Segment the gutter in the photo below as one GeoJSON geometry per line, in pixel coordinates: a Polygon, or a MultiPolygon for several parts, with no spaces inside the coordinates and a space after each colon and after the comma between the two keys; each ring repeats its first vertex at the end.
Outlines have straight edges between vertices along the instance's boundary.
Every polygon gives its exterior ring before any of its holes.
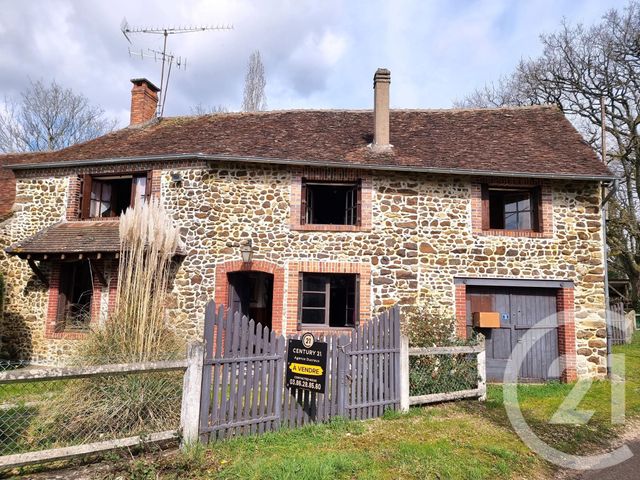
{"type": "Polygon", "coordinates": [[[245,163],[270,164],[351,169],[375,171],[389,171],[478,176],[501,177],[523,177],[547,179],[563,179],[607,182],[614,180],[618,177],[603,175],[590,175],[535,173],[508,171],[495,171],[472,169],[438,168],[413,166],[358,164],[349,164],[337,161],[311,161],[294,159],[227,155],[195,153],[196,154],[178,154],[112,158],[47,162],[32,164],[23,164],[5,165],[4,168],[16,171],[97,166],[126,164],[136,162],[199,160],[208,162],[223,161],[245,163]]]}
{"type": "Polygon", "coordinates": [[[609,281],[608,272],[608,255],[607,232],[607,212],[606,205],[618,189],[618,182],[614,180],[608,193],[606,191],[607,188],[603,182],[601,189],[601,194],[603,198],[601,205],[601,225],[603,244],[602,249],[603,251],[605,299],[605,322],[607,334],[607,377],[611,379],[612,371],[612,359],[613,361],[612,351],[613,343],[612,345],[613,328],[610,310],[609,281]]]}

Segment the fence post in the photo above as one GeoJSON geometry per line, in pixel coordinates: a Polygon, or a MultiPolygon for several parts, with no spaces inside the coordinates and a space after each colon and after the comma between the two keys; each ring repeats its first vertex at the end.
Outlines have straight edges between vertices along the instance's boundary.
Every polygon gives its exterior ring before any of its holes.
{"type": "MultiPolygon", "coordinates": [[[[288,344],[287,338],[279,334],[273,341],[275,344],[275,351],[279,357],[275,362],[275,374],[274,381],[269,383],[274,384],[274,403],[273,408],[277,418],[275,422],[275,430],[279,430],[281,427],[283,418],[286,418],[283,403],[283,394],[285,395],[290,394],[286,386],[284,367],[286,359],[288,344]]],[[[273,370],[269,375],[274,375],[273,370]]],[[[271,396],[271,391],[267,393],[271,396]]]]}
{"type": "Polygon", "coordinates": [[[483,350],[477,354],[478,383],[478,401],[485,401],[486,399],[487,388],[486,383],[486,351],[483,344],[483,350]]]}
{"type": "Polygon", "coordinates": [[[409,409],[409,394],[410,396],[409,388],[410,384],[409,379],[409,338],[405,335],[401,335],[400,340],[400,410],[406,413],[409,409]]]}
{"type": "MultiPolygon", "coordinates": [[[[346,414],[346,392],[347,386],[346,371],[346,367],[349,357],[346,350],[350,344],[350,342],[345,335],[341,335],[338,339],[337,343],[338,353],[338,365],[337,374],[338,378],[337,393],[337,415],[344,417],[346,414]]],[[[351,382],[357,381],[352,377],[351,382]]],[[[354,375],[352,371],[350,375],[354,375]]]]}
{"type": "Polygon", "coordinates": [[[182,439],[181,446],[195,443],[199,440],[200,412],[204,358],[204,345],[200,342],[189,343],[187,357],[187,367],[184,377],[181,410],[181,421],[182,439]]]}

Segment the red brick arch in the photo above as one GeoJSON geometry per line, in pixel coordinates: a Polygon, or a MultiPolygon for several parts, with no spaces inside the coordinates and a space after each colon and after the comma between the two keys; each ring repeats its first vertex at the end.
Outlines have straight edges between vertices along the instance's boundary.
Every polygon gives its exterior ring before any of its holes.
{"type": "Polygon", "coordinates": [[[274,263],[263,260],[258,260],[247,263],[245,263],[240,260],[234,260],[221,263],[216,266],[215,290],[214,298],[217,305],[223,305],[228,306],[229,286],[227,274],[232,272],[245,271],[252,271],[268,273],[274,275],[273,290],[272,313],[272,327],[274,332],[282,332],[282,328],[284,305],[284,283],[285,273],[284,268],[274,263]]]}

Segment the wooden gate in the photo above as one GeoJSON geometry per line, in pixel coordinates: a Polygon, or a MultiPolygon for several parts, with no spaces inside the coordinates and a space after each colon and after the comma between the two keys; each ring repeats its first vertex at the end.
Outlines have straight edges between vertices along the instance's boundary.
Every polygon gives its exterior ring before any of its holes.
{"type": "Polygon", "coordinates": [[[319,336],[318,340],[328,342],[328,358],[325,394],[299,389],[288,389],[285,385],[286,349],[287,339],[237,313],[219,308],[212,302],[206,307],[204,333],[205,352],[200,409],[200,439],[205,442],[232,436],[253,434],[276,430],[282,427],[294,428],[313,422],[324,422],[335,416],[362,419],[381,416],[386,409],[398,409],[400,402],[400,321],[398,308],[394,308],[366,322],[349,334],[319,336]]]}

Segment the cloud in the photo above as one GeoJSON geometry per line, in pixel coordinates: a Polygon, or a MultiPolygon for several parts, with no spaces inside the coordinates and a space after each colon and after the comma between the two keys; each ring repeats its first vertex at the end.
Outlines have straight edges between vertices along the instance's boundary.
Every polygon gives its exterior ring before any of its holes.
{"type": "MultiPolygon", "coordinates": [[[[130,78],[144,76],[159,84],[160,63],[128,56],[128,43],[119,30],[122,18],[126,16],[131,26],[160,26],[234,23],[234,30],[171,35],[168,39],[168,51],[187,59],[187,69],[172,69],[165,114],[187,114],[193,105],[225,105],[231,110],[240,108],[247,59],[252,50],[260,49],[265,65],[269,108],[370,108],[372,101],[371,80],[376,67],[386,66],[392,70],[392,106],[411,108],[446,107],[470,90],[510,71],[522,56],[536,55],[540,48],[538,34],[556,29],[562,17],[591,24],[611,7],[622,8],[626,0],[534,0],[520,3],[507,0],[462,0],[447,2],[432,0],[366,0],[342,1],[282,0],[263,1],[235,0],[175,2],[171,0],[90,2],[79,0],[53,0],[42,2],[0,0],[0,66],[0,95],[16,96],[30,79],[54,78],[61,84],[86,95],[124,125],[128,122],[130,78]]],[[[131,36],[134,49],[161,48],[162,35],[136,34],[131,36]]]]}

